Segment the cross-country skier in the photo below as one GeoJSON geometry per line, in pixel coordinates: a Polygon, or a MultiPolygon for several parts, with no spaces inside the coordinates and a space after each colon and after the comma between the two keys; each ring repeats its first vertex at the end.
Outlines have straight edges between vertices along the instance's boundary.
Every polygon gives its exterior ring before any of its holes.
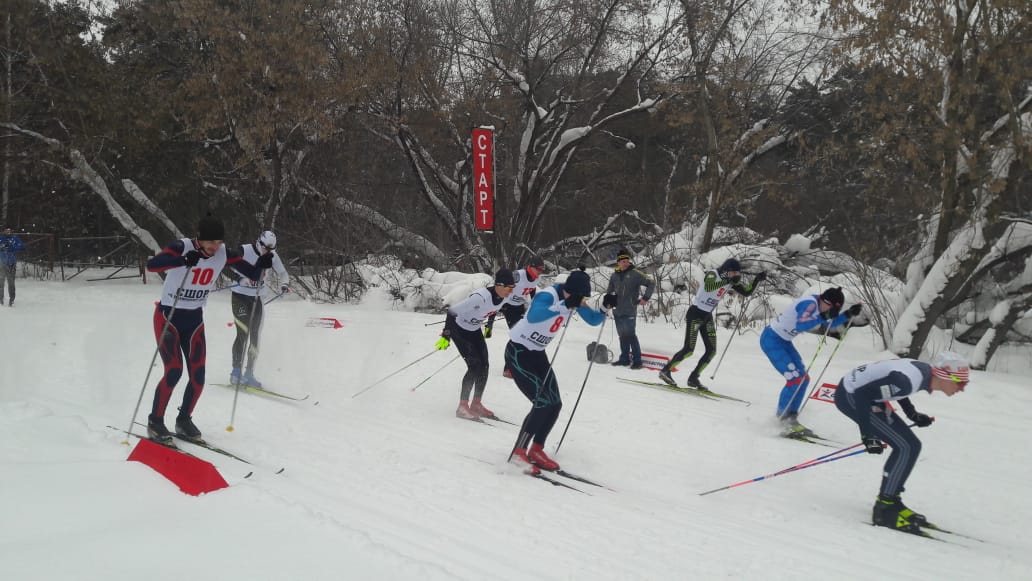
{"type": "MultiPolygon", "coordinates": [[[[232,287],[232,296],[231,305],[236,331],[236,337],[232,347],[232,368],[230,376],[230,383],[262,388],[262,384],[254,376],[254,370],[258,354],[259,337],[262,324],[264,307],[261,296],[261,290],[265,284],[264,280],[256,282],[234,268],[238,278],[238,284],[232,287]],[[246,369],[241,373],[245,345],[248,345],[246,363],[246,369]]],[[[245,262],[250,265],[255,265],[260,257],[269,253],[272,257],[272,267],[278,275],[281,293],[289,292],[289,275],[277,253],[277,237],[272,231],[263,231],[254,243],[242,245],[240,251],[245,262]]]]}
{"type": "Polygon", "coordinates": [[[862,442],[869,454],[882,454],[886,443],[893,449],[884,466],[879,494],[873,507],[872,518],[874,524],[910,533],[920,534],[920,527],[928,523],[927,517],[904,506],[900,496],[921,451],[921,443],[909,427],[892,409],[888,402],[896,401],[908,419],[917,427],[928,427],[936,418],[918,412],[908,397],[920,391],[941,392],[950,397],[964,390],[969,380],[970,368],[966,359],[953,352],[942,352],[935,356],[930,364],[912,359],[887,360],[860,366],[847,373],[838,384],[834,397],[836,407],[858,425],[862,442]]]}
{"type": "Polygon", "coordinates": [[[271,255],[259,259],[255,266],[248,265],[238,253],[229,251],[223,246],[224,227],[221,221],[208,215],[200,221],[196,239],[185,238],[173,241],[147,263],[148,271],[166,273],[160,301],[156,307],[153,318],[153,327],[164,366],[164,373],[155,390],[151,412],[148,418],[148,433],[151,438],[166,444],[173,438],[164,423],[164,416],[174,388],[182,375],[185,359],[188,375],[188,380],[175,425],[176,433],[190,439],[199,439],[203,436],[192,420],[193,411],[203,391],[205,379],[206,345],[203,320],[203,307],[219,276],[227,264],[247,273],[252,280],[259,280],[262,269],[271,267],[271,255]]]}
{"type": "MultiPolygon", "coordinates": [[[[536,293],[538,277],[546,271],[544,261],[538,256],[533,256],[528,261],[527,265],[524,269],[514,270],[513,275],[515,282],[515,288],[503,302],[498,311],[490,315],[484,328],[484,338],[491,338],[496,315],[500,312],[505,317],[508,329],[512,329],[524,316],[528,305],[536,293]]],[[[512,378],[511,370],[506,366],[503,371],[505,377],[512,378]]]]}
{"type": "Polygon", "coordinates": [[[861,311],[861,304],[854,305],[844,313],[838,313],[845,301],[844,293],[840,287],[826,289],[821,295],[806,295],[793,302],[761,333],[760,346],[769,360],[786,381],[778,400],[777,414],[783,425],[782,435],[786,437],[807,437],[815,435],[812,431],[798,422],[798,412],[807,393],[810,379],[801,357],[792,342],[797,335],[821,325],[827,325],[832,328],[844,323],[861,311]]]}
{"type": "Polygon", "coordinates": [[[758,284],[766,279],[766,274],[761,272],[755,276],[751,284],[747,286],[741,283],[741,265],[737,259],[729,258],[716,270],[705,271],[703,283],[697,293],[692,306],[687,313],[684,345],[659,372],[660,379],[669,385],[677,387],[677,383],[671,376],[671,369],[693,354],[696,344],[696,335],[700,333],[706,350],[687,380],[687,386],[705,391],[709,389],[700,382],[699,375],[716,354],[716,331],[712,313],[728,290],[733,290],[743,296],[751,295],[758,284]]]}
{"type": "Polygon", "coordinates": [[[494,418],[495,414],[481,403],[488,377],[489,363],[487,344],[481,326],[494,315],[515,287],[513,272],[507,269],[501,269],[496,272],[493,286],[477,289],[461,302],[448,308],[444,329],[436,345],[438,350],[445,350],[453,341],[467,365],[467,371],[462,380],[460,392],[460,401],[455,414],[459,418],[473,420],[482,417],[494,418]],[[474,398],[470,404],[470,393],[474,398]]]}
{"type": "Polygon", "coordinates": [[[553,471],[559,468],[559,464],[545,454],[543,446],[560,413],[562,404],[555,371],[548,360],[545,349],[562,327],[567,323],[575,310],[591,326],[601,325],[613,304],[604,304],[602,309],[594,310],[584,303],[591,293],[591,284],[588,275],[582,271],[573,271],[562,284],[557,284],[537,292],[525,317],[511,329],[504,356],[506,365],[512,370],[513,378],[521,392],[532,402],[532,408],[524,420],[511,458],[524,466],[526,470],[536,473],[541,469],[553,471]]]}

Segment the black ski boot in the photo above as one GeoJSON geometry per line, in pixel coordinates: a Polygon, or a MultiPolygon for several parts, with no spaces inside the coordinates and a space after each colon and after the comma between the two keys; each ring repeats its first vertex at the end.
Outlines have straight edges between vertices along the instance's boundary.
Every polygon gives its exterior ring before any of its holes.
{"type": "Polygon", "coordinates": [[[192,421],[191,417],[181,415],[176,418],[175,428],[176,433],[183,438],[196,441],[202,441],[202,434],[192,421]]]}
{"type": "Polygon", "coordinates": [[[167,429],[164,423],[163,419],[151,414],[148,418],[147,430],[149,438],[165,446],[173,445],[173,436],[167,429]]]}
{"type": "Polygon", "coordinates": [[[690,387],[694,388],[700,391],[710,391],[708,387],[702,384],[699,377],[695,374],[689,375],[686,385],[690,387]]]}
{"type": "MultiPolygon", "coordinates": [[[[872,520],[874,525],[881,526],[913,534],[922,534],[919,525],[905,516],[902,512],[906,508],[901,502],[899,497],[887,497],[883,495],[879,495],[874,505],[872,513],[872,520]]],[[[910,514],[916,514],[911,511],[910,514]]]]}

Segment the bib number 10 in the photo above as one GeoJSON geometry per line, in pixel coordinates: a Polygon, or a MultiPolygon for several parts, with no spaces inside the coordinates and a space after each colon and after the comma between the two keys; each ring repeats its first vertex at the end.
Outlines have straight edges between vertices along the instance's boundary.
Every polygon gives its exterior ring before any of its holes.
{"type": "Polygon", "coordinates": [[[210,268],[200,268],[191,270],[192,277],[191,284],[194,285],[208,285],[214,277],[214,270],[210,268]]]}

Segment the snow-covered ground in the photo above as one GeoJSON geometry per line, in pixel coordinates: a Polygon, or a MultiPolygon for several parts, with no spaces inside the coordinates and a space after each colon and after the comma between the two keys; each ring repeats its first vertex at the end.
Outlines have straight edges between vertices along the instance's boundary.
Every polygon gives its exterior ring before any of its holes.
{"type": "MultiPolygon", "coordinates": [[[[300,404],[241,393],[229,433],[234,393],[209,384],[194,415],[208,439],[256,462],[253,477],[241,478],[252,468],[209,454],[232,486],[201,497],[188,496],[144,464],[125,461],[130,450],[108,425],[128,426],[154,351],[150,317],[160,286],[131,280],[93,283],[77,279],[68,283],[19,280],[18,305],[0,308],[0,565],[4,579],[137,581],[141,580],[529,579],[786,579],[1032,579],[1032,520],[1029,353],[1015,353],[1003,372],[977,373],[967,390],[953,398],[918,394],[915,405],[938,420],[918,433],[926,445],[903,498],[941,525],[985,540],[936,542],[867,525],[885,457],[859,455],[704,496],[698,493],[777,471],[828,453],[833,449],[777,438],[773,410],[781,383],[758,347],[758,328],[735,338],[710,387],[754,404],[710,400],[618,382],[617,377],[655,378],[655,373],[594,365],[558,458],[566,469],[598,479],[614,491],[580,485],[589,495],[550,486],[519,474],[504,463],[516,435],[515,426],[477,424],[453,418],[464,364],[456,360],[414,392],[413,387],[458,354],[454,349],[436,354],[357,397],[352,394],[431,351],[444,317],[396,310],[373,293],[362,305],[318,305],[291,296],[269,305],[257,374],[270,388],[311,397],[300,404]],[[305,326],[310,317],[335,317],[343,323],[341,330],[305,326]]],[[[554,362],[566,404],[547,449],[555,450],[588,369],[584,347],[599,331],[578,320],[571,324],[554,362]]],[[[213,295],[206,310],[209,383],[227,381],[232,333],[228,291],[213,295]]],[[[484,402],[502,417],[519,423],[530,405],[500,370],[507,329],[500,323],[489,343],[493,367],[484,402]]],[[[828,404],[811,400],[803,412],[804,423],[846,447],[859,441],[856,427],[828,404]]],[[[854,329],[832,362],[824,380],[833,381],[856,364],[884,358],[867,329],[854,329]]],[[[684,327],[640,322],[639,335],[646,350],[669,354],[680,346],[684,327]]],[[[144,421],[161,367],[155,367],[136,418],[144,421]]],[[[820,337],[807,335],[796,342],[808,362],[820,337]]],[[[611,322],[602,330],[602,342],[617,348],[611,322]]],[[[733,334],[720,329],[721,350],[733,334]]],[[[831,349],[824,349],[815,366],[819,371],[831,349]]],[[[170,407],[181,401],[182,382],[170,407]]]]}

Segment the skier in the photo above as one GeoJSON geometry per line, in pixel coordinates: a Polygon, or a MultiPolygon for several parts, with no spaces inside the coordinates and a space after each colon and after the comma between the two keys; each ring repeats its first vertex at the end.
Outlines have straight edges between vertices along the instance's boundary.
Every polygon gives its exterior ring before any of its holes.
{"type": "MultiPolygon", "coordinates": [[[[538,256],[532,256],[525,268],[513,271],[513,275],[515,282],[515,287],[502,304],[498,311],[490,315],[484,328],[484,337],[489,339],[492,335],[495,318],[498,312],[502,313],[506,320],[507,325],[510,330],[524,317],[528,303],[535,295],[537,288],[537,281],[541,274],[545,272],[545,266],[543,260],[538,256]]],[[[506,366],[503,370],[504,377],[512,378],[511,370],[506,366]]]]}
{"type": "Polygon", "coordinates": [[[514,292],[515,284],[513,272],[507,269],[501,269],[496,272],[493,286],[478,289],[461,302],[448,308],[444,329],[436,345],[438,350],[445,350],[453,341],[467,365],[467,371],[461,383],[460,400],[455,417],[476,421],[479,417],[496,418],[495,414],[481,403],[488,377],[489,363],[487,345],[481,327],[489,317],[493,317],[505,300],[514,292]],[[473,397],[472,404],[469,400],[472,391],[473,397]]]}
{"type": "Polygon", "coordinates": [[[521,392],[532,402],[532,408],[524,420],[511,458],[531,473],[539,473],[541,469],[552,471],[559,469],[559,464],[545,454],[543,446],[560,413],[562,402],[555,373],[544,350],[575,311],[591,326],[602,325],[610,307],[615,306],[607,300],[599,311],[589,307],[584,303],[591,293],[590,279],[584,271],[573,271],[563,283],[554,285],[538,292],[532,301],[526,316],[509,331],[510,339],[505,349],[505,363],[513,372],[513,378],[521,392]]]}
{"type": "Polygon", "coordinates": [[[839,313],[845,299],[842,288],[828,288],[820,295],[806,295],[793,302],[773,322],[766,326],[760,337],[761,348],[776,370],[784,377],[786,382],[781,391],[777,408],[777,415],[783,426],[782,437],[810,437],[815,435],[813,431],[798,422],[798,413],[808,389],[810,379],[801,357],[791,341],[800,333],[824,324],[832,328],[844,323],[861,312],[861,304],[854,305],[844,313],[839,313]]]}
{"type": "MultiPolygon", "coordinates": [[[[230,376],[230,383],[261,388],[263,384],[254,377],[254,370],[258,353],[259,336],[262,324],[264,306],[260,295],[265,280],[255,282],[234,268],[238,277],[238,284],[232,287],[232,298],[231,303],[236,331],[236,337],[232,347],[232,368],[230,376]],[[248,345],[246,370],[241,374],[245,345],[248,345]]],[[[289,275],[276,251],[277,245],[277,237],[272,231],[263,231],[254,243],[242,245],[240,251],[246,264],[254,265],[261,256],[271,253],[272,267],[278,275],[281,293],[289,292],[289,275]]]]}
{"type": "Polygon", "coordinates": [[[643,368],[640,344],[636,334],[637,306],[647,304],[655,290],[655,284],[650,277],[634,267],[629,249],[621,248],[617,254],[617,266],[608,283],[607,294],[616,295],[617,304],[613,311],[614,320],[620,344],[620,357],[611,364],[617,366],[628,366],[635,370],[643,368]],[[645,294],[639,294],[643,286],[645,294]]]}
{"type": "Polygon", "coordinates": [[[10,226],[4,226],[3,235],[0,235],[0,307],[3,303],[4,293],[4,279],[6,281],[9,298],[8,306],[12,307],[15,299],[17,266],[17,253],[26,249],[24,242],[15,234],[10,226]]]}
{"type": "Polygon", "coordinates": [[[960,355],[946,351],[935,356],[930,364],[912,359],[887,360],[860,366],[847,373],[839,383],[834,396],[836,407],[858,425],[863,445],[869,454],[881,454],[886,443],[893,449],[885,463],[879,493],[872,511],[873,524],[915,534],[921,534],[920,527],[928,524],[927,518],[905,506],[899,497],[921,451],[921,443],[909,427],[892,409],[888,402],[896,400],[908,419],[917,427],[928,427],[936,418],[918,412],[908,397],[921,390],[929,392],[939,391],[950,397],[964,390],[969,380],[970,370],[968,362],[960,355]]]}
{"type": "Polygon", "coordinates": [[[712,312],[726,292],[730,289],[743,296],[749,296],[766,277],[764,271],[757,274],[749,286],[741,284],[741,265],[737,259],[729,258],[716,270],[705,271],[703,283],[686,315],[686,325],[684,345],[667,363],[659,372],[659,378],[670,386],[678,387],[671,375],[671,369],[694,353],[697,333],[701,335],[706,350],[687,380],[687,386],[704,391],[709,389],[700,382],[699,375],[716,354],[716,332],[712,312]]]}
{"type": "Polygon", "coordinates": [[[148,433],[151,438],[162,443],[171,443],[172,435],[164,425],[164,415],[173,391],[183,372],[184,355],[187,367],[188,382],[175,424],[176,433],[186,438],[198,440],[202,438],[201,432],[192,421],[192,414],[204,388],[206,351],[203,317],[203,308],[218,276],[227,264],[247,273],[252,280],[259,280],[262,269],[271,267],[271,255],[261,256],[254,266],[248,265],[238,253],[229,251],[223,246],[224,227],[221,221],[209,215],[200,221],[196,239],[185,238],[173,241],[147,263],[148,272],[166,272],[161,298],[154,312],[153,325],[164,367],[164,373],[156,388],[148,423],[148,433]]]}

